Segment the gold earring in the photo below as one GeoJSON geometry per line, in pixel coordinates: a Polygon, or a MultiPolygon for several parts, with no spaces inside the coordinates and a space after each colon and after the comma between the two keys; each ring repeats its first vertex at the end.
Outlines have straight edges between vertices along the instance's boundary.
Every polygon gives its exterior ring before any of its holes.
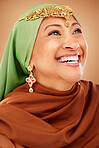
{"type": "Polygon", "coordinates": [[[33,91],[33,90],[32,86],[34,82],[35,84],[36,80],[33,75],[33,70],[31,66],[28,66],[28,70],[30,73],[29,77],[27,79],[26,77],[26,82],[27,82],[30,88],[29,87],[29,92],[32,93],[33,91]]]}

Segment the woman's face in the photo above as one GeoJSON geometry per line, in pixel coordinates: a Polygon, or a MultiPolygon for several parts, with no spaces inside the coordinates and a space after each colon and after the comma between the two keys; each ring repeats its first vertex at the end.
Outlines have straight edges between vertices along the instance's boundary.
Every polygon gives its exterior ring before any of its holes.
{"type": "Polygon", "coordinates": [[[70,24],[70,26],[68,29],[65,25],[65,21],[66,22],[65,18],[54,18],[56,17],[45,18],[42,22],[39,28],[38,34],[36,39],[30,63],[31,66],[35,65],[34,74],[34,75],[37,81],[38,82],[47,87],[52,89],[64,91],[70,89],[74,84],[76,82],[80,80],[83,73],[84,66],[86,62],[87,54],[87,44],[83,34],[82,31],[80,24],[72,17],[74,16],[70,16],[69,20],[70,24]]]}

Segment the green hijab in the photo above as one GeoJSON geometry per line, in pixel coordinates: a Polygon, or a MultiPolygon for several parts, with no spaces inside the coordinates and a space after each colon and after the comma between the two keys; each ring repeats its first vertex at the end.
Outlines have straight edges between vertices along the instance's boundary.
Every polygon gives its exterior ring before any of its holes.
{"type": "MultiPolygon", "coordinates": [[[[17,87],[25,83],[25,79],[28,75],[29,74],[26,68],[27,68],[30,60],[33,48],[38,30],[43,18],[41,18],[31,21],[29,21],[23,20],[17,23],[12,30],[7,43],[2,60],[0,66],[0,101],[4,98],[6,94],[7,94],[17,87]]],[[[58,4],[48,3],[44,3],[33,7],[23,14],[20,18],[20,19],[26,16],[26,14],[30,13],[30,12],[42,7],[47,6],[56,5],[58,4]]]]}
{"type": "MultiPolygon", "coordinates": [[[[7,43],[4,53],[1,63],[0,68],[0,101],[10,92],[17,87],[25,83],[25,79],[29,74],[26,68],[27,68],[30,60],[33,48],[38,30],[43,18],[39,18],[39,19],[27,21],[25,20],[20,21],[14,26],[13,30],[12,30],[7,43]]],[[[47,6],[58,5],[60,4],[46,3],[42,3],[44,4],[40,4],[34,7],[33,7],[24,13],[20,18],[20,19],[26,16],[26,14],[27,14],[39,8],[41,8],[47,6]]]]}

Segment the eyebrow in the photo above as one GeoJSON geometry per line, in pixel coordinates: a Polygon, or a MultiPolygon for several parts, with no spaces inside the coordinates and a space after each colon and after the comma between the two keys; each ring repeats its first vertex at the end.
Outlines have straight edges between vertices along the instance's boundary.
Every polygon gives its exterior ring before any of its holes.
{"type": "Polygon", "coordinates": [[[53,24],[46,26],[44,30],[44,31],[49,27],[54,26],[63,27],[59,24],[53,24]]]}
{"type": "MultiPolygon", "coordinates": [[[[44,31],[49,27],[53,26],[62,27],[60,24],[51,24],[47,26],[46,26],[44,30],[44,31]]],[[[73,24],[72,22],[72,26],[77,25],[78,24],[81,28],[81,26],[78,22],[74,22],[73,24]]]]}
{"type": "Polygon", "coordinates": [[[81,28],[81,26],[78,22],[74,22],[73,24],[72,22],[72,26],[76,25],[77,23],[81,28]]]}

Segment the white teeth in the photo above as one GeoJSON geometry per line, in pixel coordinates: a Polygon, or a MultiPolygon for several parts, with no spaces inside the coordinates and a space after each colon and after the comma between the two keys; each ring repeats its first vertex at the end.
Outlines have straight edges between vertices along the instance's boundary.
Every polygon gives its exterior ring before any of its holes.
{"type": "Polygon", "coordinates": [[[61,62],[65,62],[72,63],[77,63],[77,62],[79,58],[77,54],[76,56],[64,57],[63,57],[57,61],[61,62]],[[72,60],[74,61],[69,61],[72,60]],[[67,60],[68,60],[68,61],[67,62],[67,60]]]}
{"type": "Polygon", "coordinates": [[[79,61],[73,61],[71,62],[66,62],[69,63],[77,63],[79,61]]]}
{"type": "Polygon", "coordinates": [[[66,61],[69,59],[66,57],[63,59],[66,61]]]}

